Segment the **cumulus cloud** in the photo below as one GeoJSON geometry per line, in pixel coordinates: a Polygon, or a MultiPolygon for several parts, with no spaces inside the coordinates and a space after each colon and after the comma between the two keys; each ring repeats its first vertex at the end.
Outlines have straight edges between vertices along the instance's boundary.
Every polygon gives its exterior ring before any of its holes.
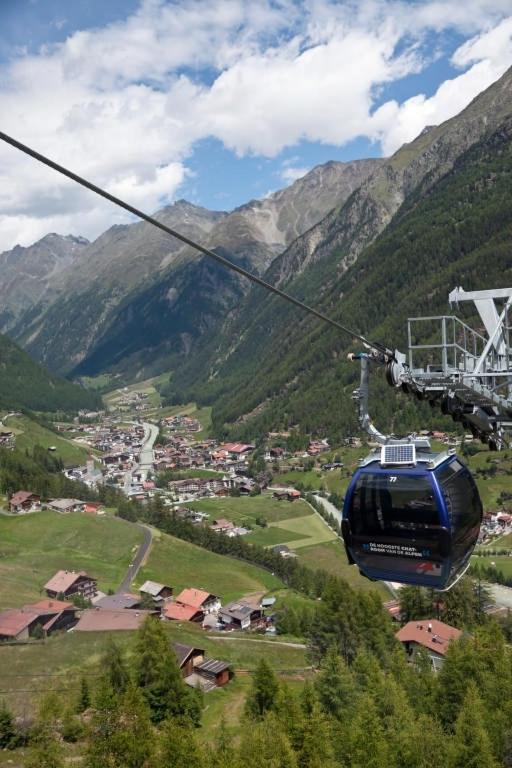
{"type": "MultiPolygon", "coordinates": [[[[387,154],[419,133],[426,124],[437,123],[456,113],[512,64],[510,0],[423,0],[417,3],[389,0],[258,0],[175,0],[144,0],[133,15],[100,29],[77,30],[62,43],[45,47],[32,56],[22,51],[0,70],[0,102],[2,129],[149,212],[173,200],[188,173],[186,166],[197,141],[214,136],[239,155],[256,154],[272,157],[303,139],[340,146],[360,135],[379,141],[387,154]],[[413,72],[420,72],[433,57],[425,44],[428,33],[455,30],[469,39],[454,53],[452,61],[462,74],[442,84],[431,98],[419,94],[401,104],[391,100],[376,109],[379,89],[413,72]]],[[[94,236],[125,216],[102,201],[6,147],[0,145],[0,250],[20,242],[26,245],[51,230],[94,236]]],[[[300,162],[283,170],[289,182],[304,170],[300,162]]]]}

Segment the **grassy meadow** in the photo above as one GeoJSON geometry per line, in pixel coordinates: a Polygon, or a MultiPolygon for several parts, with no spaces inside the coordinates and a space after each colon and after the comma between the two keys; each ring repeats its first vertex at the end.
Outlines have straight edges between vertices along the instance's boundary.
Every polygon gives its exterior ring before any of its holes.
{"type": "Polygon", "coordinates": [[[148,579],[168,584],[173,587],[175,595],[185,587],[201,588],[220,596],[224,603],[251,594],[263,594],[270,590],[281,587],[282,583],[268,572],[255,566],[205,550],[189,543],[159,532],[155,538],[146,564],[139,573],[136,583],[138,586],[148,579]]]}
{"type": "Polygon", "coordinates": [[[111,517],[91,517],[77,512],[65,516],[50,510],[21,516],[0,515],[0,608],[17,607],[40,598],[43,586],[58,569],[84,570],[98,579],[99,590],[117,589],[135,552],[142,541],[142,533],[137,527],[111,517]]]}
{"type": "Polygon", "coordinates": [[[88,450],[64,438],[25,416],[9,416],[4,422],[7,429],[12,430],[16,437],[16,448],[22,451],[31,450],[37,444],[47,448],[54,446],[56,450],[53,454],[60,457],[65,465],[80,464],[85,464],[88,457],[88,450]]]}

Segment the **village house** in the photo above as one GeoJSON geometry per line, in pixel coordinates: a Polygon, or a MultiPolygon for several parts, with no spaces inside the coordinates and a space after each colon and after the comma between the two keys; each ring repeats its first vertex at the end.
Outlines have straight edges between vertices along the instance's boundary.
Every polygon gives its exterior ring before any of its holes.
{"type": "Polygon", "coordinates": [[[143,610],[105,610],[98,608],[92,608],[83,611],[77,624],[73,631],[131,631],[139,629],[148,616],[153,615],[151,611],[143,610]]]}
{"type": "Polygon", "coordinates": [[[172,646],[177,658],[179,668],[183,677],[185,678],[192,674],[196,665],[202,663],[205,657],[205,650],[189,646],[179,643],[173,643],[172,646]]]}
{"type": "Polygon", "coordinates": [[[221,603],[220,598],[203,590],[191,588],[186,588],[176,596],[176,603],[187,606],[190,606],[202,611],[206,614],[219,611],[221,607],[221,603]]]}
{"type": "Polygon", "coordinates": [[[106,595],[97,600],[94,601],[94,606],[103,610],[124,610],[122,609],[137,610],[141,608],[141,597],[130,593],[121,593],[123,594],[106,595]]]}
{"type": "Polygon", "coordinates": [[[242,630],[248,629],[262,618],[262,611],[260,606],[252,603],[248,600],[238,600],[225,605],[219,612],[218,616],[219,620],[226,628],[242,630]]]}
{"type": "Polygon", "coordinates": [[[196,665],[194,669],[195,675],[192,676],[192,680],[189,678],[185,681],[194,687],[198,684],[201,689],[205,692],[215,687],[221,687],[229,682],[230,678],[230,665],[226,662],[213,659],[207,659],[200,664],[196,665]],[[201,678],[205,680],[204,684],[201,678]]]}
{"type": "Polygon", "coordinates": [[[140,587],[139,591],[142,598],[146,597],[151,599],[156,606],[160,606],[168,599],[172,597],[173,592],[173,588],[169,586],[149,580],[148,580],[140,587]]]}
{"type": "Polygon", "coordinates": [[[172,601],[164,605],[162,612],[162,616],[167,620],[182,621],[188,621],[198,623],[202,622],[204,618],[204,611],[199,608],[190,605],[186,605],[172,601]]]}
{"type": "Polygon", "coordinates": [[[234,523],[223,518],[218,518],[209,526],[211,530],[216,532],[225,534],[231,531],[235,528],[234,523]]]}
{"type": "Polygon", "coordinates": [[[87,514],[96,515],[100,515],[104,514],[103,506],[101,502],[84,502],[83,507],[83,512],[87,514]]]}
{"type": "Polygon", "coordinates": [[[40,496],[29,491],[21,490],[12,495],[9,503],[10,511],[17,514],[23,514],[41,510],[41,498],[40,496]]]}
{"type": "Polygon", "coordinates": [[[438,670],[442,665],[449,645],[452,641],[460,638],[462,634],[460,630],[435,619],[421,621],[410,621],[394,635],[401,642],[412,663],[419,648],[425,649],[430,657],[434,670],[438,670]]]}
{"type": "Polygon", "coordinates": [[[59,570],[45,585],[44,588],[49,598],[56,598],[61,595],[67,598],[78,596],[88,599],[92,599],[97,593],[97,580],[89,576],[83,571],[79,572],[63,570],[59,570]]]}
{"type": "Polygon", "coordinates": [[[42,600],[19,609],[12,609],[0,612],[0,640],[25,640],[33,636],[39,626],[43,637],[47,636],[58,630],[69,629],[76,621],[76,608],[72,603],[56,600],[42,600]]]}
{"type": "Polygon", "coordinates": [[[284,500],[293,501],[297,500],[301,498],[301,492],[295,489],[291,488],[281,488],[283,489],[278,489],[273,492],[273,497],[279,500],[284,500]]]}
{"type": "Polygon", "coordinates": [[[291,550],[288,546],[284,544],[280,544],[272,547],[273,554],[277,554],[284,558],[291,558],[297,557],[297,554],[291,550]]]}
{"type": "Polygon", "coordinates": [[[61,513],[67,513],[83,511],[84,502],[76,499],[58,498],[50,500],[46,504],[46,508],[61,513]]]}

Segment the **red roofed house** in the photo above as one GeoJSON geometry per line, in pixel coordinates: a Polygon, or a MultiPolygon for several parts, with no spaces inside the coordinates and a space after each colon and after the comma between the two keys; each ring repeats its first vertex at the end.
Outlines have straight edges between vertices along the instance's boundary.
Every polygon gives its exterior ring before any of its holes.
{"type": "Polygon", "coordinates": [[[59,629],[66,629],[76,622],[76,608],[73,604],[56,600],[49,600],[45,599],[33,604],[27,605],[20,609],[12,609],[0,612],[0,640],[25,640],[32,636],[37,626],[42,627],[44,637],[59,629]]]}
{"type": "Polygon", "coordinates": [[[176,596],[176,603],[187,606],[191,606],[206,613],[209,613],[220,610],[221,606],[221,602],[218,597],[205,591],[192,588],[188,588],[183,590],[180,594],[176,596]]]}
{"type": "Polygon", "coordinates": [[[433,620],[410,621],[394,635],[402,643],[412,662],[419,647],[426,649],[431,659],[435,671],[441,667],[450,642],[461,637],[461,631],[440,621],[432,619],[433,620]]]}
{"type": "Polygon", "coordinates": [[[97,594],[97,580],[89,576],[83,571],[79,572],[63,570],[60,570],[46,583],[44,588],[48,596],[52,598],[62,595],[68,598],[79,595],[86,599],[90,599],[97,594]]]}
{"type": "Polygon", "coordinates": [[[103,514],[102,510],[103,506],[101,502],[85,502],[83,506],[83,511],[88,514],[103,514]]]}
{"type": "Polygon", "coordinates": [[[230,530],[231,530],[235,527],[233,522],[227,520],[223,518],[218,518],[210,526],[211,529],[219,533],[225,533],[230,530]]]}
{"type": "Polygon", "coordinates": [[[162,612],[162,616],[169,620],[201,622],[204,616],[204,612],[199,608],[193,606],[181,604],[174,602],[170,602],[165,605],[162,612]]]}
{"type": "Polygon", "coordinates": [[[24,491],[22,490],[15,493],[11,498],[9,503],[11,512],[19,514],[29,513],[27,512],[37,511],[41,509],[41,498],[40,496],[29,491],[24,491]]]}

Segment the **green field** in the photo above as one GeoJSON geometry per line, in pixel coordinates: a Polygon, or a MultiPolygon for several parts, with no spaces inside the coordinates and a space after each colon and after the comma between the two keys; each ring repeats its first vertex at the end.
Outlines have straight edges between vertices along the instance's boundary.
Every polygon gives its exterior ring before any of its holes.
{"type": "Polygon", "coordinates": [[[210,515],[210,521],[219,518],[225,518],[240,526],[247,525],[254,525],[257,517],[265,518],[268,524],[313,514],[311,509],[302,499],[292,502],[276,500],[269,493],[253,497],[230,497],[214,499],[203,499],[187,504],[187,506],[210,515]]]}
{"type": "MultiPolygon", "coordinates": [[[[286,520],[285,524],[282,526],[285,531],[291,532],[301,537],[293,542],[293,549],[297,550],[303,547],[330,541],[334,540],[336,536],[325,523],[321,517],[317,513],[313,513],[305,517],[300,517],[286,520]]],[[[270,528],[279,528],[281,523],[271,523],[270,528]]]]}
{"type": "MultiPolygon", "coordinates": [[[[67,704],[73,702],[77,696],[80,676],[85,673],[93,689],[98,664],[107,639],[107,633],[86,632],[68,632],[55,635],[43,642],[21,645],[0,645],[0,666],[2,670],[2,696],[12,708],[19,712],[26,707],[29,711],[37,703],[38,693],[48,688],[48,674],[53,674],[51,687],[62,688],[62,697],[67,704]]],[[[265,657],[276,672],[291,674],[309,667],[304,649],[282,645],[277,641],[255,635],[248,637],[229,632],[228,639],[207,633],[195,624],[166,622],[165,627],[171,642],[178,642],[202,648],[207,651],[207,656],[224,660],[233,664],[236,670],[254,670],[260,660],[265,657]]],[[[117,632],[111,634],[128,655],[128,659],[133,658],[135,632],[117,632]]],[[[204,704],[210,704],[209,694],[204,704]]],[[[229,702],[230,696],[221,697],[229,702]]],[[[222,710],[218,715],[220,720],[222,710]]]]}
{"type": "Polygon", "coordinates": [[[253,530],[247,537],[247,541],[262,546],[274,546],[278,544],[289,544],[294,548],[316,544],[333,539],[334,535],[307,503],[301,499],[293,502],[279,501],[268,494],[254,497],[242,497],[200,500],[187,505],[195,509],[209,514],[209,522],[219,518],[225,518],[240,526],[250,526],[253,530]],[[267,522],[267,528],[256,525],[256,518],[264,518],[267,522]]]}
{"type": "Polygon", "coordinates": [[[383,598],[389,599],[390,595],[384,584],[380,582],[373,582],[361,576],[356,566],[349,566],[342,542],[338,539],[317,545],[301,547],[298,551],[300,561],[312,568],[320,568],[347,581],[352,587],[366,591],[376,589],[383,598]]]}
{"type": "Polygon", "coordinates": [[[46,448],[55,446],[56,450],[54,454],[60,457],[65,465],[78,464],[85,464],[89,451],[65,439],[59,435],[43,427],[36,422],[31,420],[25,416],[13,416],[6,419],[6,428],[13,431],[16,436],[16,448],[22,451],[33,449],[34,445],[38,444],[46,448]]]}
{"type": "Polygon", "coordinates": [[[58,569],[84,570],[98,579],[100,590],[117,589],[132,558],[142,539],[142,532],[134,526],[112,517],[92,517],[78,513],[63,515],[49,511],[14,517],[0,515],[0,608],[17,607],[40,598],[43,586],[58,569]]]}
{"type": "Polygon", "coordinates": [[[162,533],[154,542],[147,563],[138,575],[136,584],[141,584],[148,579],[168,584],[173,587],[175,595],[185,587],[202,588],[221,597],[223,603],[254,593],[265,593],[282,585],[279,580],[266,571],[246,563],[211,552],[162,533]]]}

